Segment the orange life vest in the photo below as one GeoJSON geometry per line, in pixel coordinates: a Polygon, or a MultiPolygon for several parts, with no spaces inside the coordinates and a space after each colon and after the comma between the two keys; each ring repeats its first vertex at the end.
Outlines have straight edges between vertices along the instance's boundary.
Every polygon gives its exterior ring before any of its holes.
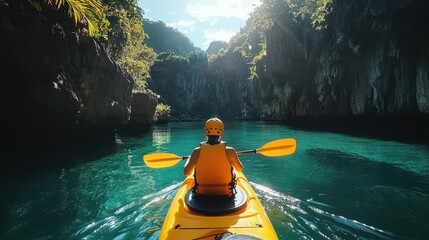
{"type": "Polygon", "coordinates": [[[195,190],[197,194],[203,195],[230,196],[233,191],[233,186],[234,178],[232,170],[232,165],[227,156],[226,151],[226,143],[222,141],[221,143],[213,145],[206,143],[201,143],[201,145],[199,157],[195,167],[195,190]]]}

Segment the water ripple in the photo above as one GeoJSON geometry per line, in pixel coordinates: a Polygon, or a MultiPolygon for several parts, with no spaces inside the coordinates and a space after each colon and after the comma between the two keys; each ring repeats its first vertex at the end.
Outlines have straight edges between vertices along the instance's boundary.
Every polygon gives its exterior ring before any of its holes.
{"type": "Polygon", "coordinates": [[[142,197],[138,200],[129,203],[116,209],[112,215],[103,217],[102,219],[93,221],[80,228],[71,235],[68,239],[152,239],[156,239],[158,236],[166,213],[174,195],[181,183],[177,183],[167,187],[157,192],[151,193],[142,197]]]}
{"type": "Polygon", "coordinates": [[[379,229],[364,223],[335,214],[319,208],[333,208],[329,205],[324,203],[314,201],[311,199],[304,201],[284,194],[259,184],[251,182],[257,194],[273,222],[281,222],[283,226],[274,226],[283,228],[287,225],[291,230],[286,232],[287,236],[279,236],[280,239],[358,239],[362,237],[372,239],[385,239],[389,240],[397,238],[393,233],[379,229]]]}

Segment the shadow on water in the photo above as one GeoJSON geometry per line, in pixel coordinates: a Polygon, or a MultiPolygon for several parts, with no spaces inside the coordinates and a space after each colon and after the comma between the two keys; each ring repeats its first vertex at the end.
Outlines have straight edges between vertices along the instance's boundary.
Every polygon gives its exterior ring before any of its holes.
{"type": "MultiPolygon", "coordinates": [[[[63,170],[72,168],[82,163],[94,161],[115,152],[115,141],[88,142],[82,143],[77,142],[73,143],[68,142],[65,144],[61,140],[41,138],[39,141],[23,138],[14,140],[13,142],[3,143],[2,148],[2,161],[3,167],[0,168],[0,190],[3,196],[0,200],[0,229],[7,229],[8,224],[13,220],[9,219],[11,213],[16,216],[39,215],[38,221],[32,223],[33,219],[26,219],[27,223],[36,224],[54,222],[58,224],[67,224],[69,214],[71,214],[75,208],[60,204],[63,198],[71,198],[74,196],[68,196],[66,187],[70,185],[67,179],[62,177],[70,170],[63,170]],[[50,204],[49,208],[46,208],[46,201],[52,201],[52,199],[57,199],[50,204]],[[16,201],[22,201],[22,204],[15,204],[16,201]]],[[[55,231],[55,224],[46,224],[43,228],[55,231]]],[[[25,223],[17,223],[16,229],[26,228],[25,223]]]]}
{"type": "Polygon", "coordinates": [[[346,153],[338,150],[314,148],[312,149],[307,149],[306,154],[309,160],[315,162],[319,165],[335,169],[336,176],[345,179],[354,179],[358,182],[365,178],[365,184],[379,185],[400,187],[407,188],[411,188],[422,193],[429,194],[429,184],[425,177],[412,172],[390,163],[373,161],[365,157],[354,154],[346,153]]]}
{"type": "Polygon", "coordinates": [[[403,116],[371,116],[357,116],[331,117],[327,116],[317,117],[304,117],[288,120],[282,123],[292,128],[294,128],[300,131],[313,131],[330,132],[344,134],[355,137],[370,138],[382,140],[388,140],[414,144],[420,144],[429,145],[429,138],[427,137],[429,134],[429,116],[413,115],[405,115],[403,116]]]}
{"type": "Polygon", "coordinates": [[[3,161],[6,167],[2,169],[2,178],[6,181],[12,181],[15,179],[24,177],[29,178],[33,177],[37,175],[41,175],[64,168],[69,168],[75,166],[80,163],[88,162],[96,160],[104,156],[114,153],[116,145],[114,141],[106,141],[102,142],[96,142],[60,145],[49,142],[45,145],[43,142],[26,144],[15,145],[8,148],[3,151],[3,161]]]}
{"type": "MultiPolygon", "coordinates": [[[[429,233],[427,229],[427,218],[429,199],[429,180],[427,175],[410,171],[401,166],[385,162],[381,162],[365,157],[336,150],[328,149],[313,148],[305,151],[308,160],[314,169],[314,173],[320,181],[313,184],[317,190],[307,202],[322,209],[315,212],[328,216],[339,213],[345,217],[354,219],[360,222],[394,233],[398,236],[412,236],[417,239],[422,239],[429,233]],[[330,211],[330,213],[323,212],[330,211]]],[[[347,221],[342,216],[334,219],[347,221]]]]}
{"type": "Polygon", "coordinates": [[[38,144],[20,145],[8,149],[7,156],[3,161],[15,161],[13,165],[8,165],[8,171],[2,170],[2,176],[0,206],[0,239],[65,239],[78,229],[96,223],[88,232],[94,229],[100,229],[96,239],[100,239],[112,233],[123,232],[132,227],[133,222],[128,220],[130,214],[137,218],[141,214],[146,214],[141,220],[144,226],[157,213],[141,207],[155,200],[158,196],[148,196],[138,201],[141,194],[153,191],[152,172],[145,167],[141,160],[141,146],[146,143],[139,138],[125,137],[117,135],[113,141],[104,139],[83,143],[66,145],[42,142],[38,144]]]}
{"type": "Polygon", "coordinates": [[[131,136],[115,134],[110,133],[79,135],[63,138],[56,136],[51,137],[49,136],[38,137],[32,136],[28,137],[10,138],[1,145],[3,167],[0,170],[2,183],[13,181],[17,179],[29,178],[46,174],[66,168],[73,168],[80,164],[95,161],[117,152],[136,147],[137,139],[144,137],[148,133],[135,135],[131,136]]]}

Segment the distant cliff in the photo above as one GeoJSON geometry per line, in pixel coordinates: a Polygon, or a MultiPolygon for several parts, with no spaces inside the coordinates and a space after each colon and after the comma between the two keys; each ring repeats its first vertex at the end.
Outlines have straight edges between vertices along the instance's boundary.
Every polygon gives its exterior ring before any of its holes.
{"type": "Polygon", "coordinates": [[[178,55],[187,56],[193,52],[201,52],[201,49],[197,48],[186,35],[167,25],[161,21],[154,22],[144,18],[144,28],[145,32],[148,36],[144,41],[147,45],[155,50],[159,54],[163,52],[172,52],[178,55]]]}
{"type": "Polygon", "coordinates": [[[99,139],[105,139],[98,136],[108,136],[107,139],[114,139],[114,133],[116,128],[127,123],[130,117],[131,92],[135,83],[128,73],[124,71],[106,53],[100,42],[85,35],[76,27],[64,11],[39,10],[27,1],[0,1],[0,49],[1,55],[0,72],[2,76],[2,86],[3,118],[2,125],[10,136],[26,141],[32,139],[40,142],[44,139],[48,139],[53,143],[64,141],[83,142],[90,138],[99,139]]]}
{"type": "Polygon", "coordinates": [[[239,52],[232,54],[225,54],[213,56],[208,59],[207,55],[203,53],[194,53],[186,58],[170,53],[166,53],[160,54],[151,69],[150,74],[152,78],[148,83],[148,87],[160,95],[159,101],[171,106],[171,116],[173,120],[200,120],[208,117],[217,116],[226,119],[245,119],[254,118],[254,110],[251,105],[252,101],[252,86],[250,81],[248,81],[249,73],[248,74],[249,65],[239,52]]]}

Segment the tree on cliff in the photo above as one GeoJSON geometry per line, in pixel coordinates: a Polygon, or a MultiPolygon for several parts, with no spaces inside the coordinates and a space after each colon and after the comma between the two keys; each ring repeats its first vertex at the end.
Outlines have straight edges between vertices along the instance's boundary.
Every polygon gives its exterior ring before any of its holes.
{"type": "Polygon", "coordinates": [[[107,5],[107,18],[111,24],[108,33],[109,40],[106,48],[119,64],[124,67],[129,71],[136,83],[135,89],[141,91],[145,91],[146,87],[146,81],[149,77],[149,70],[156,57],[156,53],[143,42],[147,36],[143,27],[143,12],[138,5],[136,0],[103,0],[107,5]]]}
{"type": "MultiPolygon", "coordinates": [[[[147,36],[143,28],[143,12],[139,6],[137,0],[48,0],[46,4],[55,6],[58,9],[62,9],[63,6],[67,6],[67,12],[74,20],[76,24],[83,24],[87,26],[88,34],[93,37],[108,39],[106,46],[109,53],[120,65],[128,70],[135,81],[135,90],[145,91],[146,87],[146,80],[149,76],[149,70],[157,54],[143,42],[147,36]]],[[[41,5],[34,1],[30,1],[33,6],[40,11],[42,10],[41,5]]]]}
{"type": "Polygon", "coordinates": [[[151,78],[148,82],[149,82],[148,87],[160,95],[159,102],[172,106],[172,112],[180,112],[183,107],[179,99],[180,99],[183,94],[178,84],[178,76],[185,76],[189,68],[190,68],[188,59],[170,52],[166,52],[159,54],[155,62],[152,67],[150,72],[151,78]]]}
{"type": "Polygon", "coordinates": [[[207,56],[204,52],[192,53],[186,58],[170,52],[165,52],[160,54],[159,54],[150,72],[151,78],[148,82],[148,87],[160,95],[159,101],[170,106],[171,106],[171,113],[172,117],[180,117],[183,115],[191,116],[200,115],[206,116],[204,113],[208,110],[208,103],[204,106],[199,103],[208,99],[208,95],[200,93],[205,90],[206,75],[208,62],[207,56]]]}
{"type": "Polygon", "coordinates": [[[150,47],[154,49],[158,54],[169,51],[181,56],[186,57],[193,52],[201,51],[200,49],[194,46],[194,45],[187,36],[173,28],[166,25],[163,21],[154,22],[144,18],[145,30],[148,36],[145,40],[145,43],[150,47]]]}
{"type": "MultiPolygon", "coordinates": [[[[87,28],[88,34],[92,37],[100,37],[107,38],[106,32],[110,22],[107,21],[103,6],[100,0],[46,0],[45,2],[49,5],[54,6],[58,9],[62,8],[63,6],[67,6],[67,11],[68,15],[74,19],[75,24],[84,24],[87,28]]],[[[37,10],[41,11],[42,9],[41,5],[37,1],[29,1],[37,10]]]]}
{"type": "Polygon", "coordinates": [[[206,51],[207,54],[209,55],[218,54],[221,49],[222,49],[226,50],[228,47],[228,43],[223,41],[212,41],[206,51]]]}

